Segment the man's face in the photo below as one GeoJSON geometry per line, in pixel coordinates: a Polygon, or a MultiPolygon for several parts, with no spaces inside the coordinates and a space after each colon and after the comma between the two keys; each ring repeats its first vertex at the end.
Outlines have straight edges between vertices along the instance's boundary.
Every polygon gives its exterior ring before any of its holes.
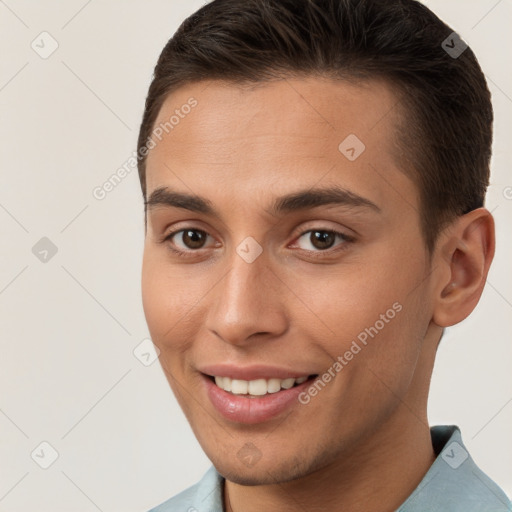
{"type": "Polygon", "coordinates": [[[157,189],[164,187],[175,193],[199,196],[212,208],[210,213],[197,202],[171,206],[154,201],[148,208],[142,279],[143,305],[152,340],[161,351],[160,360],[168,381],[206,454],[222,474],[239,483],[254,484],[290,480],[337,463],[356,451],[370,451],[417,420],[426,406],[428,371],[423,340],[432,338],[433,326],[428,257],[420,230],[418,193],[412,181],[400,170],[393,156],[397,100],[386,85],[375,81],[360,86],[311,78],[285,80],[250,88],[212,81],[189,85],[173,93],[163,105],[154,128],[174,117],[173,128],[156,143],[147,158],[147,199],[157,189]],[[328,189],[348,192],[335,195],[338,201],[324,204],[313,193],[328,189]],[[219,388],[210,376],[229,377],[242,382],[231,383],[233,393],[219,388]],[[285,377],[312,377],[289,389],[277,390],[285,377]],[[198,103],[192,108],[183,108],[192,96],[198,103]],[[279,199],[307,193],[303,199],[279,199]],[[250,399],[246,392],[267,393],[250,399]],[[244,389],[245,381],[259,381],[244,389]]]}

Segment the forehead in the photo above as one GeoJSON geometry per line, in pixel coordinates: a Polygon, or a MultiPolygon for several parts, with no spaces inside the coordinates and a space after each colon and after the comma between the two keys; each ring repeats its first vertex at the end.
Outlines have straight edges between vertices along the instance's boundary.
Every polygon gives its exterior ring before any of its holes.
{"type": "Polygon", "coordinates": [[[375,80],[357,83],[309,77],[297,78],[241,86],[221,81],[207,81],[190,84],[177,90],[165,100],[153,129],[161,128],[159,137],[153,137],[156,146],[148,153],[146,180],[148,195],[156,188],[168,184],[199,190],[206,195],[214,195],[222,190],[225,194],[271,194],[310,186],[336,184],[370,197],[376,202],[384,201],[394,188],[410,188],[405,193],[415,195],[411,181],[403,175],[394,158],[397,133],[395,127],[399,109],[398,100],[388,83],[375,80]]]}

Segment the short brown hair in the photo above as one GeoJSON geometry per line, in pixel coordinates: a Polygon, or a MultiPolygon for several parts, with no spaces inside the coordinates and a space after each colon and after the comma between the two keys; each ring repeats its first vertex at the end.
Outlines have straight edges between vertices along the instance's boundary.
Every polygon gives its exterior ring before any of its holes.
{"type": "MultiPolygon", "coordinates": [[[[414,0],[213,0],[184,21],[160,54],[149,89],[138,139],[138,152],[146,145],[161,107],[167,96],[181,86],[206,79],[217,79],[240,83],[255,83],[297,75],[326,76],[339,80],[381,78],[393,85],[406,115],[397,135],[404,170],[415,182],[419,190],[422,228],[427,248],[432,251],[438,234],[448,221],[483,205],[489,180],[489,167],[491,155],[493,114],[490,94],[482,70],[469,46],[456,58],[441,45],[448,38],[449,46],[454,46],[453,31],[424,5],[414,0]]],[[[139,175],[143,196],[146,201],[146,156],[139,158],[139,175]]]]}

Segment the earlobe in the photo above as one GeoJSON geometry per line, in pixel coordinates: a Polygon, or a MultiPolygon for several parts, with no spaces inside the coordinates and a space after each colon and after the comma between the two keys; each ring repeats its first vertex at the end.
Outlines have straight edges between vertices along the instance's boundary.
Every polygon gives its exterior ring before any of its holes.
{"type": "Polygon", "coordinates": [[[494,256],[495,244],[494,220],[490,212],[484,208],[480,208],[458,218],[441,238],[435,264],[441,267],[440,276],[436,288],[435,304],[433,322],[442,327],[446,327],[457,324],[466,318],[476,306],[481,296],[487,277],[490,265],[494,256]]]}

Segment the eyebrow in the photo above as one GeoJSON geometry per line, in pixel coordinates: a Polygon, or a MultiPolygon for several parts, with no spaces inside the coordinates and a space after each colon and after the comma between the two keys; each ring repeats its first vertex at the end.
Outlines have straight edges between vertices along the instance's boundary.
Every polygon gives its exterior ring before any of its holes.
{"type": "MultiPolygon", "coordinates": [[[[267,212],[274,216],[278,216],[287,213],[310,209],[321,206],[336,205],[373,210],[377,212],[381,212],[380,208],[370,200],[343,188],[334,186],[326,188],[314,188],[301,190],[276,198],[267,212]]],[[[158,187],[153,191],[148,199],[144,201],[146,211],[159,206],[180,208],[220,218],[220,214],[215,209],[211,201],[198,195],[183,193],[171,190],[167,187],[158,187]]]]}

